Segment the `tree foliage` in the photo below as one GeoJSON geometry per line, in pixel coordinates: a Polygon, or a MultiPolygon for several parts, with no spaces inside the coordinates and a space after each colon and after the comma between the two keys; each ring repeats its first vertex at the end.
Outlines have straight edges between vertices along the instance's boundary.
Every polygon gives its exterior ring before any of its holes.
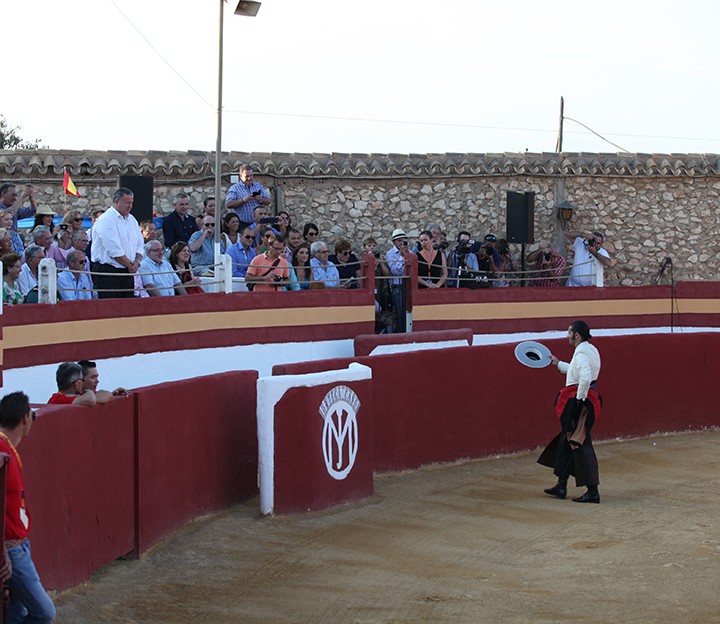
{"type": "Polygon", "coordinates": [[[0,149],[37,149],[43,147],[40,143],[40,139],[30,140],[23,139],[19,134],[20,126],[14,127],[8,124],[4,116],[0,114],[0,149]]]}

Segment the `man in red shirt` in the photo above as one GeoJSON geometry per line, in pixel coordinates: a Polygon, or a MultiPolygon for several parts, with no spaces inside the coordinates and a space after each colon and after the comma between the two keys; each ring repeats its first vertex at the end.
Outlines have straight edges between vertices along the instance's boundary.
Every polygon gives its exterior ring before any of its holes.
{"type": "Polygon", "coordinates": [[[67,404],[91,406],[97,403],[96,394],[91,390],[83,390],[83,375],[81,366],[74,362],[65,362],[60,364],[56,373],[56,380],[58,388],[58,392],[52,395],[48,401],[49,404],[67,404]]]}
{"type": "Polygon", "coordinates": [[[12,566],[12,575],[9,582],[10,598],[8,609],[8,622],[28,622],[49,623],[53,621],[56,612],[52,601],[43,587],[31,557],[30,544],[28,538],[31,522],[31,516],[27,506],[27,499],[24,488],[22,462],[17,450],[20,443],[29,433],[36,416],[31,409],[27,395],[22,392],[13,392],[0,399],[0,452],[5,453],[9,456],[6,489],[6,506],[4,543],[6,554],[12,566]]]}
{"type": "Polygon", "coordinates": [[[266,252],[253,258],[247,270],[245,278],[247,282],[253,284],[253,292],[275,292],[284,288],[289,282],[289,265],[282,255],[285,249],[283,236],[279,234],[272,234],[267,240],[268,248],[266,252]]]}

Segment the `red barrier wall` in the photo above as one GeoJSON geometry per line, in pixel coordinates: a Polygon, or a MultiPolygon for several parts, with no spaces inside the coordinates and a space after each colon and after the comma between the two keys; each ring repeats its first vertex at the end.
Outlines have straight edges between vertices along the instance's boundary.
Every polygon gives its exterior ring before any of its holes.
{"type": "Polygon", "coordinates": [[[45,586],[54,589],[64,589],[89,579],[93,571],[134,549],[134,399],[124,397],[96,407],[50,406],[41,408],[29,436],[19,447],[23,463],[28,506],[32,514],[31,540],[34,560],[45,586]]]}
{"type": "MultiPolygon", "coordinates": [[[[350,359],[339,359],[282,365],[273,369],[274,374],[295,374],[340,368],[355,360],[373,369],[373,393],[375,470],[403,470],[428,463],[451,461],[465,457],[479,457],[537,447],[550,440],[556,433],[557,421],[553,408],[554,397],[564,384],[564,377],[554,366],[539,370],[523,367],[514,358],[514,344],[444,349],[350,359]]],[[[676,431],[720,425],[720,417],[712,407],[713,380],[720,378],[720,334],[667,334],[603,337],[592,340],[600,351],[603,365],[598,388],[604,399],[604,410],[595,427],[595,439],[645,435],[660,431],[676,431]]],[[[561,360],[570,360],[573,351],[564,339],[543,341],[561,360]]]]}
{"type": "Polygon", "coordinates": [[[198,296],[68,302],[4,308],[0,321],[3,326],[3,368],[9,369],[83,358],[90,352],[97,359],[180,349],[221,347],[246,344],[296,341],[300,333],[306,341],[354,338],[357,334],[373,332],[374,326],[374,296],[372,291],[360,288],[295,292],[212,294],[198,296]]]}
{"type": "Polygon", "coordinates": [[[451,330],[429,331],[415,331],[411,333],[399,334],[365,334],[356,337],[354,341],[354,352],[356,356],[361,356],[370,355],[375,348],[382,345],[406,344],[430,342],[452,341],[465,340],[468,345],[472,345],[473,339],[473,332],[469,329],[449,329],[451,330]]]}
{"type": "MultiPolygon", "coordinates": [[[[275,407],[275,437],[274,510],[278,513],[292,513],[323,509],[340,503],[370,497],[373,492],[373,466],[372,403],[371,380],[338,382],[312,387],[300,387],[289,389],[275,407]],[[339,386],[348,386],[361,402],[356,416],[358,439],[357,455],[352,468],[344,479],[340,480],[331,477],[326,466],[323,454],[323,435],[325,422],[318,410],[328,392],[339,386]]],[[[347,465],[347,455],[340,457],[341,467],[347,465]]],[[[345,454],[349,443],[346,438],[342,448],[345,454]]]]}
{"type": "Polygon", "coordinates": [[[257,494],[256,371],[237,371],[143,388],[137,390],[137,550],[141,554],[156,542],[194,517],[225,508],[257,494]]]}

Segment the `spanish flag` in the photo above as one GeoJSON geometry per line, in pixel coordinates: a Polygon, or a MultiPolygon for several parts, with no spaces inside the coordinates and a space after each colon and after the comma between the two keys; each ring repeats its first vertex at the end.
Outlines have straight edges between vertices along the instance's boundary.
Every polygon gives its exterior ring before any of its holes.
{"type": "Polygon", "coordinates": [[[75,185],[69,175],[68,171],[65,168],[64,173],[63,186],[66,195],[72,195],[78,197],[82,197],[77,190],[75,185]]]}

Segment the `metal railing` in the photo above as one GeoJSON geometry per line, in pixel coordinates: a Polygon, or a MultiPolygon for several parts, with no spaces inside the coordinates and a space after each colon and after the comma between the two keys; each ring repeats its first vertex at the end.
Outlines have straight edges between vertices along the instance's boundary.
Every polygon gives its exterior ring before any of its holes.
{"type": "MultiPolygon", "coordinates": [[[[453,287],[473,287],[479,280],[485,287],[515,287],[533,284],[538,279],[556,281],[561,284],[566,280],[566,275],[553,275],[553,269],[531,269],[523,271],[505,271],[500,274],[478,271],[470,271],[456,267],[448,267],[449,281],[455,282],[453,287]]],[[[71,289],[58,287],[58,271],[55,261],[49,257],[40,261],[38,269],[38,302],[54,304],[58,302],[58,294],[64,292],[127,292],[131,290],[136,293],[144,287],[136,282],[132,289],[115,289],[79,288],[71,289]]],[[[209,282],[207,276],[200,276],[202,280],[201,287],[214,287],[211,292],[234,293],[233,276],[234,269],[241,267],[248,268],[250,264],[235,263],[230,256],[222,253],[218,265],[193,266],[193,270],[212,274],[209,282]]],[[[588,272],[575,273],[574,277],[579,278],[588,277],[593,286],[601,288],[604,284],[604,269],[602,264],[591,260],[574,267],[585,267],[588,272]]],[[[405,275],[376,275],[375,280],[379,282],[388,281],[392,284],[410,279],[407,270],[405,275]]],[[[361,258],[358,262],[346,263],[335,263],[336,267],[360,265],[365,270],[368,264],[367,260],[361,258]]],[[[173,270],[145,274],[136,272],[135,276],[167,274],[171,273],[180,274],[184,270],[173,270]]],[[[77,273],[91,276],[105,276],[118,274],[88,271],[78,271],[77,273]]],[[[368,277],[363,270],[363,274],[355,279],[361,289],[367,283],[368,277]]],[[[278,287],[289,288],[291,283],[289,279],[276,282],[278,287]]],[[[325,284],[336,280],[312,278],[314,282],[325,284]]],[[[276,268],[271,263],[258,267],[262,269],[271,269],[276,268]]],[[[404,261],[406,267],[412,262],[404,261]]]]}

